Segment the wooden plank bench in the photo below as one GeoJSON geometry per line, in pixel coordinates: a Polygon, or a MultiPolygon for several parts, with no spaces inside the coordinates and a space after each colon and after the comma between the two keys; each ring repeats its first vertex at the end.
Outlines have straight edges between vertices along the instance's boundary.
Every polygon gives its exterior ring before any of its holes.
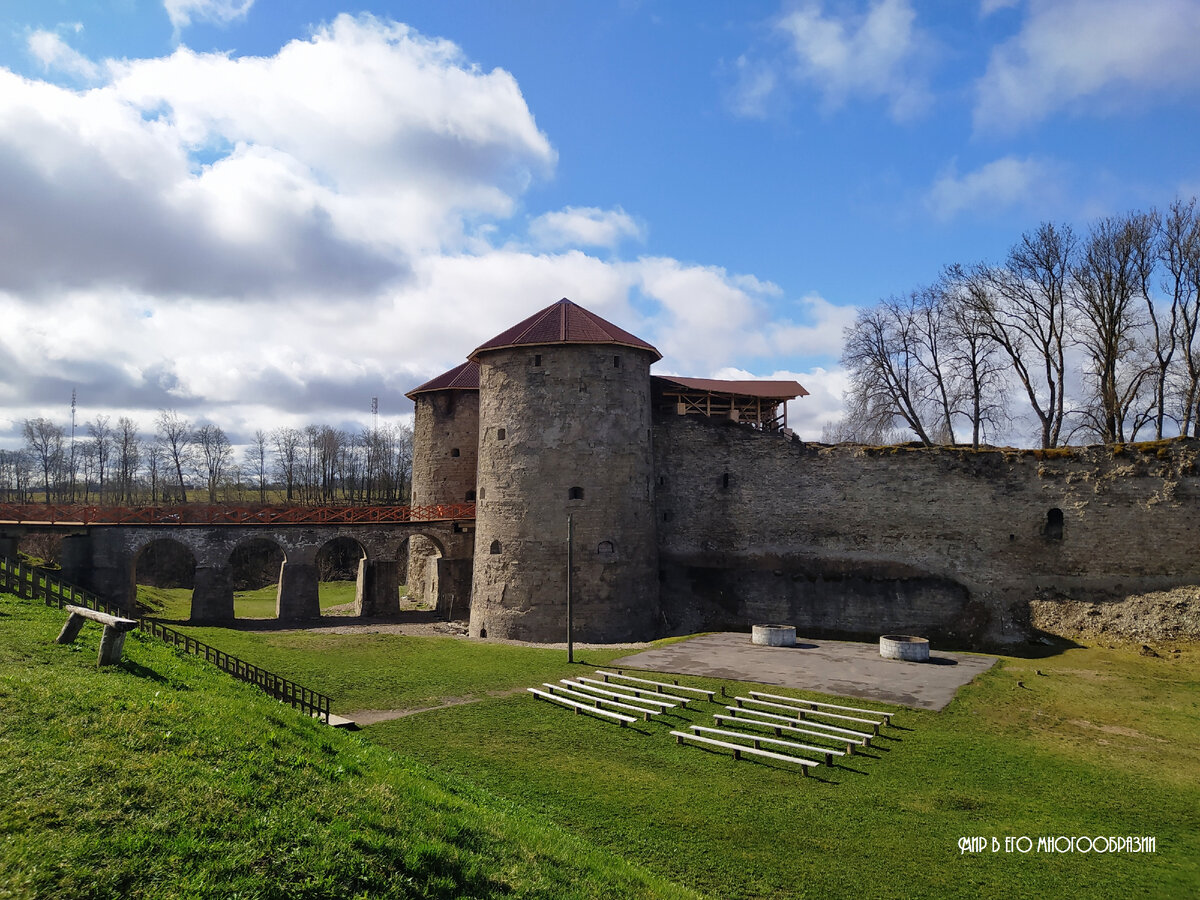
{"type": "Polygon", "coordinates": [[[815,708],[825,708],[849,712],[854,712],[883,717],[884,723],[890,726],[892,713],[862,708],[851,707],[779,695],[756,691],[750,691],[750,696],[758,699],[779,700],[791,703],[802,703],[815,708]]]}
{"type": "Polygon", "coordinates": [[[636,717],[597,708],[534,688],[526,689],[537,698],[545,699],[559,705],[574,709],[576,714],[586,712],[604,717],[618,722],[621,727],[637,721],[636,717]]]}
{"type": "Polygon", "coordinates": [[[651,685],[661,689],[665,689],[696,693],[704,697],[710,701],[714,700],[715,692],[707,690],[678,684],[677,681],[671,684],[639,678],[597,669],[596,674],[601,675],[605,682],[612,678],[617,678],[637,683],[651,685]]]}
{"type": "Polygon", "coordinates": [[[735,701],[739,707],[746,703],[784,710],[797,714],[798,719],[807,719],[816,716],[858,723],[872,726],[872,734],[878,734],[881,725],[880,721],[825,712],[820,710],[809,709],[746,697],[734,697],[735,701]]]}
{"type": "Polygon", "coordinates": [[[671,735],[675,736],[678,744],[682,744],[687,740],[731,750],[735,760],[741,760],[742,753],[796,764],[802,767],[801,771],[807,775],[808,767],[816,767],[820,764],[812,760],[802,758],[718,740],[689,732],[682,732],[672,730],[671,735]]]}
{"type": "Polygon", "coordinates": [[[761,720],[777,721],[781,723],[796,726],[808,726],[838,735],[862,739],[864,746],[870,746],[871,734],[838,727],[810,720],[783,716],[763,711],[726,706],[725,709],[736,717],[739,712],[751,714],[761,720]]]}
{"type": "Polygon", "coordinates": [[[767,744],[814,753],[820,754],[826,766],[832,765],[832,755],[845,756],[845,752],[774,738],[768,738],[756,735],[704,726],[692,725],[689,730],[699,733],[708,733],[720,736],[749,740],[754,748],[759,749],[761,744],[767,744]]]}
{"type": "Polygon", "coordinates": [[[671,708],[681,705],[685,706],[690,701],[685,698],[670,697],[670,701],[665,699],[668,695],[632,688],[623,685],[607,683],[583,677],[578,676],[573,680],[580,688],[610,696],[632,700],[642,703],[671,708]]]}
{"type": "Polygon", "coordinates": [[[124,640],[127,632],[139,627],[136,620],[115,616],[80,606],[67,605],[62,608],[69,613],[68,618],[56,640],[60,644],[69,644],[73,642],[86,622],[90,620],[98,622],[104,626],[98,654],[98,666],[117,664],[122,656],[124,640]]]}
{"type": "Polygon", "coordinates": [[[783,732],[791,734],[798,734],[844,744],[846,755],[853,755],[855,746],[865,746],[863,739],[852,739],[821,731],[742,717],[714,714],[714,720],[719,724],[728,725],[732,724],[742,727],[757,727],[773,731],[777,737],[781,737],[783,732]]]}
{"type": "Polygon", "coordinates": [[[596,706],[602,705],[635,712],[643,716],[646,721],[650,721],[651,717],[661,714],[661,710],[651,710],[627,704],[597,696],[576,691],[558,684],[542,683],[552,693],[556,693],[580,701],[589,702],[596,706]]]}

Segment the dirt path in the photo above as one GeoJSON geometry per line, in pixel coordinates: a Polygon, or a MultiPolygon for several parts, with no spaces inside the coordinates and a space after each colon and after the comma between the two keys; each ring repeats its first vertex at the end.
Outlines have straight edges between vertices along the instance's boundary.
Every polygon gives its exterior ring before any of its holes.
{"type": "Polygon", "coordinates": [[[504,691],[491,692],[484,697],[451,698],[433,705],[414,708],[402,708],[382,710],[361,710],[340,714],[361,726],[367,726],[382,722],[430,711],[514,695],[525,692],[526,688],[515,688],[504,691]]]}

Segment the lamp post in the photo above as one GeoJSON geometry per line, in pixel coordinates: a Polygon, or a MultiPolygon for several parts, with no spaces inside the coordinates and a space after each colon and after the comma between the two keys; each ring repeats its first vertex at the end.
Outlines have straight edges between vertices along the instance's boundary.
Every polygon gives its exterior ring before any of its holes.
{"type": "Polygon", "coordinates": [[[573,524],[572,517],[569,513],[567,523],[567,560],[566,583],[566,623],[568,662],[573,664],[572,617],[572,581],[573,559],[573,524]]]}

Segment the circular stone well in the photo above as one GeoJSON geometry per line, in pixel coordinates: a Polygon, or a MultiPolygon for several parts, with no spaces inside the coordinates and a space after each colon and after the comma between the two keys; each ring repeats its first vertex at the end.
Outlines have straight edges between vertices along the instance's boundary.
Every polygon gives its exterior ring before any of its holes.
{"type": "Polygon", "coordinates": [[[886,635],[880,637],[879,644],[881,658],[923,662],[929,660],[929,639],[907,635],[886,635]]]}
{"type": "Polygon", "coordinates": [[[772,624],[754,625],[752,629],[752,644],[781,647],[794,647],[796,643],[796,631],[795,626],[772,624]]]}

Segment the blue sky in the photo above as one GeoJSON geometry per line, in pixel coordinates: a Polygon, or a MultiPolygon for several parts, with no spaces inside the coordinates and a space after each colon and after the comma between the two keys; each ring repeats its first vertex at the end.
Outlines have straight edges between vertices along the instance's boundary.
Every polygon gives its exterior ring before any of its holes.
{"type": "Polygon", "coordinates": [[[1200,192],[1198,132],[1200,5],[1190,0],[1034,0],[818,2],[377,2],[365,7],[276,0],[16,0],[0,10],[0,260],[1,350],[10,363],[0,375],[0,445],[15,446],[23,419],[43,414],[62,422],[75,387],[82,421],[96,414],[129,415],[149,426],[161,407],[224,426],[236,439],[283,424],[366,422],[374,395],[385,417],[409,413],[402,392],[458,362],[480,341],[565,295],[655,343],[666,356],[655,371],[702,376],[796,377],[814,393],[793,406],[789,420],[810,438],[841,411],[840,333],[859,307],[934,279],[944,264],[1001,259],[1010,243],[1045,219],[1074,224],[1200,192]]]}

